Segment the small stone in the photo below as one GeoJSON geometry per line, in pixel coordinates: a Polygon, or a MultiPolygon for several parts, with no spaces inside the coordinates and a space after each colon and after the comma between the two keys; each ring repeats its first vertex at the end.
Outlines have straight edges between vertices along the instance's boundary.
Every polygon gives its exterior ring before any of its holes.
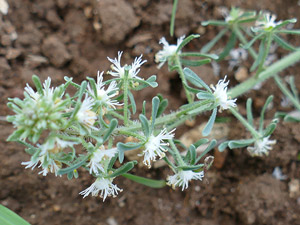
{"type": "Polygon", "coordinates": [[[235,74],[235,79],[240,82],[242,82],[246,80],[249,76],[247,68],[243,66],[239,67],[235,74]]]}
{"type": "Polygon", "coordinates": [[[7,50],[6,57],[5,55],[6,59],[10,60],[15,59],[21,55],[21,50],[19,49],[10,48],[7,50]]]}
{"type": "Polygon", "coordinates": [[[71,60],[72,57],[67,50],[65,45],[61,42],[59,38],[55,36],[51,36],[45,39],[44,40],[42,46],[42,51],[43,53],[49,60],[54,66],[59,67],[63,66],[66,63],[71,60]]]}
{"type": "Polygon", "coordinates": [[[56,212],[61,211],[61,207],[58,205],[53,205],[52,209],[53,207],[53,211],[54,211],[56,212]]]}
{"type": "Polygon", "coordinates": [[[10,46],[12,42],[10,35],[3,35],[1,38],[1,44],[4,46],[10,46]]]}
{"type": "Polygon", "coordinates": [[[299,179],[293,179],[289,182],[288,187],[289,185],[289,196],[292,198],[300,197],[300,183],[299,179]]]}

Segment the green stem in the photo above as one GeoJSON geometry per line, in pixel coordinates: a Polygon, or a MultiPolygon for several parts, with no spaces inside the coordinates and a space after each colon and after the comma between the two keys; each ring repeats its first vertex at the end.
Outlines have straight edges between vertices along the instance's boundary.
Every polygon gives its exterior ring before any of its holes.
{"type": "Polygon", "coordinates": [[[232,114],[249,130],[255,139],[259,139],[260,138],[260,134],[255,130],[251,124],[249,124],[247,120],[235,109],[231,107],[229,109],[232,114]]]}
{"type": "Polygon", "coordinates": [[[264,81],[271,77],[275,76],[276,74],[290,66],[300,60],[300,50],[298,50],[286,56],[280,60],[274,63],[266,69],[260,73],[258,77],[252,77],[240,84],[236,86],[228,91],[228,95],[232,98],[234,98],[243,94],[254,87],[255,85],[264,81]]]}
{"type": "Polygon", "coordinates": [[[272,37],[271,33],[268,33],[266,38],[267,40],[267,41],[264,52],[262,59],[260,63],[257,71],[255,75],[255,77],[258,77],[261,72],[263,71],[265,62],[267,57],[269,53],[270,48],[272,41],[272,37]]]}
{"type": "Polygon", "coordinates": [[[109,114],[121,120],[124,120],[124,117],[118,113],[117,113],[114,111],[108,111],[107,114],[109,114]]]}
{"type": "MultiPolygon", "coordinates": [[[[240,41],[241,41],[242,44],[246,45],[248,43],[247,39],[246,39],[238,26],[234,26],[233,28],[233,32],[235,32],[235,33],[240,41]]],[[[254,49],[251,46],[248,50],[250,54],[253,57],[254,61],[258,56],[254,49]]]]}
{"type": "Polygon", "coordinates": [[[169,142],[171,147],[174,152],[176,158],[179,164],[179,166],[185,166],[185,163],[182,158],[179,151],[176,146],[172,138],[171,140],[170,138],[169,142]]]}
{"type": "Polygon", "coordinates": [[[274,77],[276,83],[283,93],[289,98],[296,108],[300,111],[300,104],[298,100],[293,96],[284,83],[280,77],[276,74],[274,77]]]}
{"type": "Polygon", "coordinates": [[[128,95],[129,81],[128,77],[129,73],[129,70],[125,68],[124,81],[123,85],[124,91],[124,106],[123,111],[124,109],[123,113],[124,117],[124,125],[127,126],[128,124],[128,119],[129,121],[128,114],[128,95]]]}
{"type": "Polygon", "coordinates": [[[170,29],[170,36],[172,37],[174,35],[175,19],[176,13],[178,2],[178,0],[174,0],[173,5],[171,18],[170,29]]]}
{"type": "Polygon", "coordinates": [[[136,138],[142,141],[145,141],[145,136],[137,134],[137,133],[132,132],[125,130],[120,130],[119,133],[120,134],[128,136],[131,136],[136,138]]]}
{"type": "MultiPolygon", "coordinates": [[[[180,56],[177,54],[176,53],[175,60],[177,71],[179,74],[183,84],[186,84],[187,83],[186,80],[183,70],[182,65],[180,60],[180,56]]],[[[191,94],[188,90],[185,85],[183,85],[185,92],[188,102],[188,103],[192,103],[193,101],[192,95],[191,94]]]]}

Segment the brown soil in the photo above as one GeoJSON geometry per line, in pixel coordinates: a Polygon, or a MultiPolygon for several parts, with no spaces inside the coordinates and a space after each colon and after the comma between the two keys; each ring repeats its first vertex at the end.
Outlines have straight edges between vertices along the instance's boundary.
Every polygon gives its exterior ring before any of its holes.
{"type": "MultiPolygon", "coordinates": [[[[205,181],[192,183],[187,191],[173,190],[168,187],[161,189],[151,189],[122,178],[115,180],[124,190],[117,198],[109,198],[103,204],[102,199],[89,197],[84,200],[78,193],[92,183],[92,178],[85,173],[80,173],[79,179],[68,181],[66,177],[57,178],[52,175],[45,177],[38,175],[36,170],[25,170],[21,163],[29,159],[22,146],[15,143],[8,143],[4,141],[13,130],[11,125],[3,121],[0,124],[0,166],[0,203],[12,209],[32,224],[48,224],[54,225],[71,224],[75,225],[90,224],[94,225],[135,224],[206,224],[300,224],[300,195],[299,191],[300,165],[297,159],[300,148],[300,133],[299,124],[280,122],[271,139],[277,139],[277,143],[268,157],[258,158],[251,158],[245,150],[228,151],[223,165],[211,169],[206,175],[205,181]],[[271,174],[276,165],[280,167],[288,179],[281,181],[274,178],[271,174]]],[[[6,107],[8,97],[22,97],[25,84],[30,83],[32,74],[37,74],[43,80],[50,75],[55,85],[62,82],[64,76],[73,76],[76,81],[80,82],[87,76],[95,76],[98,70],[107,70],[110,64],[106,57],[116,57],[118,49],[124,51],[124,62],[129,62],[136,56],[143,54],[148,61],[141,71],[143,78],[157,73],[159,88],[146,90],[135,97],[140,107],[143,99],[150,101],[155,94],[162,93],[170,102],[168,110],[174,110],[185,102],[184,95],[180,93],[181,83],[175,72],[168,72],[166,65],[159,71],[154,62],[154,55],[161,48],[157,43],[163,35],[171,42],[168,32],[172,0],[75,0],[8,0],[10,7],[8,16],[0,16],[0,111],[2,116],[13,113],[6,107]]],[[[296,0],[255,1],[207,1],[179,0],[175,36],[199,32],[203,34],[201,38],[192,42],[188,47],[192,50],[199,49],[216,34],[217,29],[213,27],[199,28],[202,20],[222,18],[219,12],[220,7],[233,5],[256,10],[267,9],[277,14],[280,19],[299,17],[300,9],[296,0]]],[[[248,93],[238,99],[241,112],[245,112],[244,105],[247,97],[253,97],[256,117],[266,97],[273,93],[275,97],[273,109],[267,113],[267,118],[271,120],[276,110],[289,111],[291,107],[283,108],[280,104],[282,94],[271,80],[258,91],[248,93]]],[[[140,168],[132,172],[162,180],[170,172],[168,168],[152,169],[140,168]]],[[[213,76],[210,66],[204,66],[197,70],[198,74],[210,83],[215,83],[218,79],[213,76]]],[[[234,122],[230,126],[230,137],[236,139],[246,137],[245,129],[234,122]]],[[[228,64],[224,61],[221,68],[221,74],[228,74],[232,85],[237,84],[233,72],[227,71],[228,64]]],[[[299,65],[288,69],[282,75],[299,75],[299,65]]],[[[183,126],[175,131],[178,138],[190,128],[183,126]]],[[[196,126],[207,119],[207,114],[197,120],[196,126]]],[[[299,46],[300,42],[294,37],[290,37],[291,41],[299,46]]],[[[287,53],[280,49],[279,57],[287,53]]],[[[299,76],[296,84],[300,90],[299,76]]]]}

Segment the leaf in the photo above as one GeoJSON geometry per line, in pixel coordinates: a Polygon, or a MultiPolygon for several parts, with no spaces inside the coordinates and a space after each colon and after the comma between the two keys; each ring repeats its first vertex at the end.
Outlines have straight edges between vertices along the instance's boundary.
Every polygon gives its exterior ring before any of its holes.
{"type": "Polygon", "coordinates": [[[257,57],[250,69],[250,72],[253,72],[257,67],[261,61],[263,57],[265,49],[265,39],[263,39],[260,44],[259,48],[259,52],[257,57]]]}
{"type": "Polygon", "coordinates": [[[249,49],[254,43],[254,42],[264,35],[264,33],[260,33],[259,35],[255,36],[252,40],[247,43],[248,44],[242,45],[243,50],[244,49],[249,49]]]}
{"type": "Polygon", "coordinates": [[[226,45],[223,51],[219,56],[218,60],[215,60],[218,62],[222,60],[230,53],[231,49],[233,49],[235,45],[236,41],[236,34],[234,33],[232,33],[229,39],[229,41],[226,45]]]}
{"type": "Polygon", "coordinates": [[[126,178],[136,182],[152,188],[161,188],[166,186],[166,184],[165,180],[155,180],[138,176],[127,173],[121,175],[126,178]]]}
{"type": "Polygon", "coordinates": [[[268,97],[264,105],[260,115],[259,128],[259,132],[261,133],[263,129],[263,125],[265,112],[268,106],[272,101],[273,99],[273,95],[272,95],[268,97]]]}
{"type": "Polygon", "coordinates": [[[9,209],[5,207],[2,205],[0,205],[0,224],[3,225],[31,225],[21,217],[9,209]]]}
{"type": "Polygon", "coordinates": [[[201,139],[194,143],[193,146],[195,146],[196,149],[200,146],[207,143],[208,141],[209,143],[209,140],[205,138],[201,139]]]}
{"type": "Polygon", "coordinates": [[[163,99],[162,101],[161,99],[159,106],[157,114],[157,118],[162,115],[162,114],[167,107],[168,105],[168,100],[167,99],[163,99]]]}
{"type": "Polygon", "coordinates": [[[188,163],[192,164],[191,165],[195,164],[196,158],[196,149],[194,145],[191,145],[189,148],[185,157],[188,163]]]}
{"type": "Polygon", "coordinates": [[[250,145],[253,143],[254,143],[255,140],[253,139],[246,139],[244,140],[235,140],[229,141],[229,144],[228,145],[230,149],[238,148],[242,148],[250,145]]]}
{"type": "Polygon", "coordinates": [[[198,34],[193,34],[191,35],[190,35],[183,40],[178,47],[177,46],[176,53],[177,53],[186,45],[192,40],[196,38],[198,38],[201,36],[198,34]]]}
{"type": "Polygon", "coordinates": [[[62,169],[61,168],[58,172],[58,175],[63,175],[73,171],[80,167],[84,164],[85,164],[87,160],[89,157],[89,155],[85,155],[87,156],[82,157],[82,159],[78,162],[66,168],[62,169]]]}
{"type": "Polygon", "coordinates": [[[142,114],[139,115],[140,122],[141,120],[142,129],[146,137],[149,137],[150,133],[149,123],[146,117],[142,114]]]}
{"type": "Polygon", "coordinates": [[[36,87],[37,91],[40,95],[43,95],[44,94],[42,85],[40,80],[38,76],[37,75],[33,75],[32,78],[33,81],[36,87]]]}
{"type": "Polygon", "coordinates": [[[171,17],[170,28],[170,36],[172,37],[174,35],[175,19],[176,13],[178,2],[178,0],[174,0],[173,4],[171,17]]]}
{"type": "Polygon", "coordinates": [[[211,92],[211,91],[207,84],[198,76],[190,69],[188,68],[184,68],[184,70],[183,70],[187,80],[188,80],[194,85],[201,88],[203,87],[204,88],[208,91],[211,92]]]}
{"type": "Polygon", "coordinates": [[[213,39],[201,48],[200,52],[203,53],[207,53],[224,35],[228,30],[228,28],[221,30],[213,39]]]}
{"type": "Polygon", "coordinates": [[[97,98],[98,94],[98,93],[95,80],[93,78],[87,77],[87,79],[90,83],[93,91],[95,93],[93,93],[96,98],[97,98]]]}
{"type": "Polygon", "coordinates": [[[247,119],[249,123],[249,124],[253,126],[253,121],[252,106],[252,99],[250,98],[247,99],[246,107],[247,115],[247,119]]]}
{"type": "Polygon", "coordinates": [[[128,95],[130,100],[132,109],[132,113],[135,114],[136,112],[136,105],[134,97],[130,91],[128,91],[128,95]]]}
{"type": "Polygon", "coordinates": [[[300,35],[300,29],[297,29],[293,30],[281,30],[275,31],[275,33],[279,33],[290,34],[300,35]]]}
{"type": "Polygon", "coordinates": [[[146,102],[144,99],[142,109],[142,114],[145,115],[146,115],[146,102]]]}
{"type": "Polygon", "coordinates": [[[197,170],[205,166],[203,165],[205,164],[199,164],[197,165],[183,166],[179,166],[178,169],[181,169],[185,171],[192,170],[197,170]]]}
{"type": "Polygon", "coordinates": [[[273,37],[276,42],[282,47],[287,50],[294,51],[298,49],[288,43],[284,40],[278,36],[274,34],[273,37]]]}
{"type": "Polygon", "coordinates": [[[183,52],[185,53],[180,53],[180,57],[204,57],[216,60],[218,59],[218,55],[214,54],[210,54],[195,52],[183,52]]]}
{"type": "Polygon", "coordinates": [[[115,171],[111,174],[106,178],[111,178],[116,177],[123,174],[128,172],[129,171],[135,167],[133,166],[137,164],[137,161],[131,161],[129,162],[128,162],[123,165],[119,168],[115,170],[115,171]]]}
{"type": "Polygon", "coordinates": [[[204,91],[199,91],[196,95],[198,99],[202,100],[206,99],[210,99],[211,100],[215,99],[214,95],[212,93],[204,91]]]}
{"type": "Polygon", "coordinates": [[[263,137],[267,137],[271,135],[274,131],[277,125],[277,119],[275,122],[271,122],[266,128],[264,131],[263,137]]]}
{"type": "Polygon", "coordinates": [[[228,25],[227,22],[219,20],[207,20],[209,21],[204,21],[200,24],[203,26],[211,25],[220,26],[226,26],[228,25]]]}
{"type": "Polygon", "coordinates": [[[151,133],[152,133],[154,128],[155,120],[157,116],[158,109],[159,107],[160,101],[158,97],[154,97],[152,100],[152,109],[151,118],[152,116],[151,121],[152,119],[151,124],[151,133]]]}
{"type": "Polygon", "coordinates": [[[213,111],[212,115],[210,116],[209,120],[206,125],[202,132],[203,137],[204,136],[208,136],[211,131],[212,128],[214,124],[217,112],[217,108],[216,107],[213,111]]]}
{"type": "Polygon", "coordinates": [[[109,126],[109,127],[103,138],[103,142],[104,142],[108,139],[115,128],[117,127],[118,123],[117,118],[116,120],[115,118],[111,120],[109,126]]]}
{"type": "Polygon", "coordinates": [[[195,60],[191,61],[193,60],[190,60],[180,59],[181,63],[185,66],[190,66],[197,67],[211,62],[211,59],[195,60]]]}
{"type": "Polygon", "coordinates": [[[117,143],[117,148],[119,152],[119,159],[120,163],[122,163],[124,159],[124,152],[127,151],[137,149],[141,147],[143,145],[139,143],[137,143],[129,142],[125,144],[120,142],[117,143]]]}
{"type": "Polygon", "coordinates": [[[205,155],[210,151],[216,146],[217,142],[214,138],[207,147],[200,155],[196,160],[196,163],[198,163],[204,155],[205,155]]]}
{"type": "Polygon", "coordinates": [[[230,141],[224,141],[226,142],[221,143],[218,147],[219,152],[222,152],[227,148],[230,141]]]}

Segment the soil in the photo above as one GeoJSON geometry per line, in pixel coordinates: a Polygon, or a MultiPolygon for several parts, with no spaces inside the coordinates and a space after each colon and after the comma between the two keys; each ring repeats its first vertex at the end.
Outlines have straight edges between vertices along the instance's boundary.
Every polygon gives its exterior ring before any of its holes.
{"type": "MultiPolygon", "coordinates": [[[[220,163],[208,170],[204,182],[192,182],[189,189],[183,192],[166,187],[162,189],[152,189],[132,182],[123,178],[117,178],[116,183],[125,190],[115,198],[109,198],[103,203],[101,198],[88,197],[84,199],[78,193],[91,184],[92,179],[88,174],[81,172],[79,179],[68,181],[66,177],[58,178],[52,175],[45,177],[38,175],[36,170],[25,170],[20,162],[29,160],[29,156],[24,152],[24,147],[14,143],[6,143],[6,139],[13,130],[12,126],[1,119],[0,126],[0,202],[20,215],[33,225],[38,224],[60,225],[65,224],[81,225],[154,224],[202,224],[206,225],[223,224],[300,224],[300,165],[298,156],[300,149],[300,133],[299,124],[280,122],[272,138],[278,140],[268,157],[251,157],[245,149],[239,149],[222,154],[214,153],[220,163]],[[279,167],[288,178],[280,181],[271,175],[275,167],[279,167]]],[[[167,111],[174,110],[186,102],[177,73],[167,71],[167,65],[158,70],[154,61],[154,54],[162,48],[158,43],[159,39],[164,36],[171,42],[175,43],[176,39],[169,36],[169,24],[173,1],[169,0],[54,0],[7,0],[10,6],[8,16],[0,15],[0,111],[2,116],[13,113],[6,106],[8,97],[23,97],[23,89],[26,83],[32,84],[31,77],[35,73],[43,80],[50,76],[55,85],[60,84],[65,76],[73,76],[75,81],[80,82],[87,76],[96,76],[96,71],[109,69],[110,64],[106,57],[116,57],[118,51],[124,51],[123,61],[129,63],[142,53],[147,61],[140,74],[146,78],[155,73],[160,87],[153,89],[149,88],[135,96],[140,111],[143,99],[150,101],[155,94],[160,93],[170,102],[167,111]]],[[[188,50],[198,50],[219,31],[214,27],[200,27],[201,21],[209,19],[222,19],[221,9],[225,7],[238,6],[242,8],[258,10],[265,9],[277,14],[279,19],[299,17],[300,8],[296,0],[255,1],[223,1],[217,0],[209,1],[186,0],[180,1],[176,18],[175,37],[185,34],[201,33],[202,37],[188,45],[188,50]]],[[[276,110],[283,111],[292,111],[292,106],[281,106],[282,94],[271,79],[264,84],[261,89],[247,93],[237,100],[241,113],[245,112],[245,101],[250,96],[254,101],[254,110],[256,118],[266,98],[271,94],[275,96],[273,107],[267,112],[267,119],[271,120],[276,110]]],[[[143,167],[133,170],[133,173],[163,180],[170,171],[165,167],[149,170],[143,167]]],[[[245,129],[232,118],[232,122],[224,125],[229,127],[229,138],[237,139],[247,137],[245,129]]],[[[215,84],[218,79],[209,65],[194,70],[207,82],[215,84]]],[[[228,60],[221,64],[221,75],[228,74],[230,85],[239,84],[232,71],[228,71],[228,60]]],[[[299,73],[300,69],[299,64],[285,70],[281,75],[296,75],[297,86],[300,91],[299,73]]],[[[175,131],[178,138],[192,127],[182,126],[175,131]]],[[[197,118],[193,127],[197,127],[208,118],[206,114],[197,118]]],[[[298,47],[300,43],[298,37],[286,37],[298,47]]],[[[279,49],[278,59],[287,53],[279,49]]],[[[219,46],[224,46],[226,40],[222,40],[219,46]]],[[[245,67],[250,65],[251,61],[245,61],[245,67]]],[[[299,22],[294,27],[300,27],[299,22]]],[[[225,112],[222,116],[228,116],[225,112]]]]}

